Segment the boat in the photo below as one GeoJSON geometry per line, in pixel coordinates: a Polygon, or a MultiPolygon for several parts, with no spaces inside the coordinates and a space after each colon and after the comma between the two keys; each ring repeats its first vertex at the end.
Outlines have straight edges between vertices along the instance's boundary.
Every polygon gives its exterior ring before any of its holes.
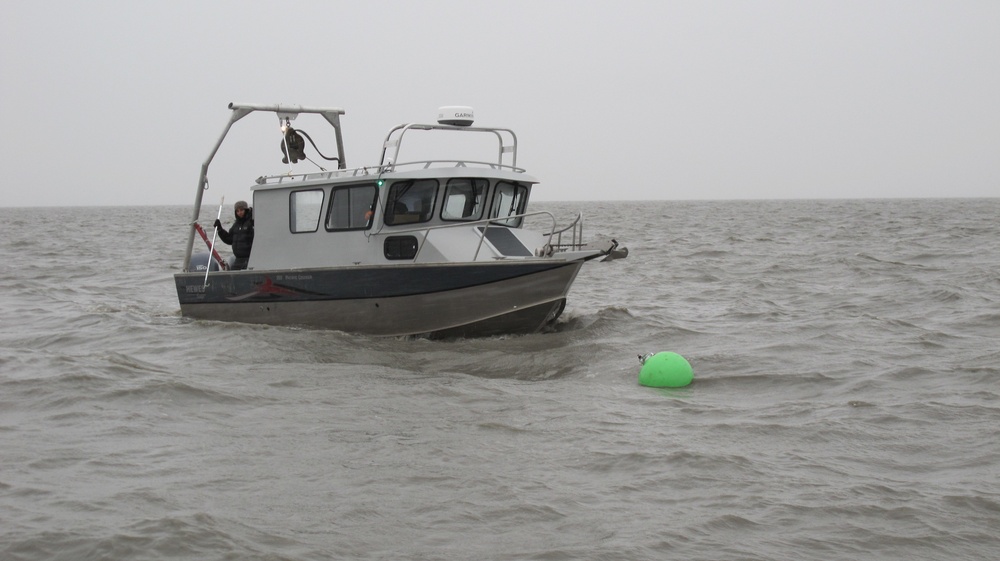
{"type": "Polygon", "coordinates": [[[342,108],[230,103],[231,117],[202,167],[181,271],[174,276],[182,316],[196,319],[329,329],[368,335],[454,338],[533,333],[551,327],[565,308],[568,293],[584,263],[598,258],[611,259],[628,255],[613,238],[584,242],[582,212],[561,226],[549,211],[528,211],[529,197],[539,181],[517,165],[517,137],[511,129],[474,126],[474,112],[469,106],[440,107],[437,122],[396,125],[385,137],[380,161],[374,166],[347,168],[341,124],[342,108]],[[219,255],[216,243],[199,223],[210,164],[235,123],[253,113],[276,114],[281,161],[290,167],[280,173],[258,177],[251,187],[255,236],[246,268],[237,270],[219,255]],[[453,146],[486,145],[486,154],[400,161],[401,148],[430,135],[456,137],[453,146]],[[336,156],[326,156],[303,128],[292,128],[292,121],[304,116],[320,124],[335,145],[336,156]],[[321,158],[336,163],[336,169],[327,169],[306,152],[305,138],[321,158]],[[199,236],[208,251],[196,251],[199,236]],[[463,140],[477,134],[476,144],[463,140]]]}

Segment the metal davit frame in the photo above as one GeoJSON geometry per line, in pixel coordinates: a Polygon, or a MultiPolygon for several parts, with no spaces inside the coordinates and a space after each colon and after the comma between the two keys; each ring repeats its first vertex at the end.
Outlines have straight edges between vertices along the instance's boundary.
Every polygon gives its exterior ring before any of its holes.
{"type": "Polygon", "coordinates": [[[280,122],[284,120],[292,120],[301,113],[318,114],[324,117],[334,129],[336,138],[338,157],[338,169],[346,169],[345,155],[339,116],[346,113],[342,108],[330,108],[306,107],[295,105],[270,105],[229,103],[228,107],[233,111],[229,120],[206,160],[202,165],[188,237],[184,260],[182,264],[182,271],[189,272],[189,266],[193,248],[197,221],[200,215],[203,195],[208,185],[208,169],[229,131],[235,123],[247,115],[255,111],[275,113],[280,122]]]}

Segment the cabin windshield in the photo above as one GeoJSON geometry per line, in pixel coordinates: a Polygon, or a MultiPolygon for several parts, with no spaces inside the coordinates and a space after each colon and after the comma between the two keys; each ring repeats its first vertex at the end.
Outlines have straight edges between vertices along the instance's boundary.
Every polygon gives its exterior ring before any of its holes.
{"type": "Polygon", "coordinates": [[[388,195],[385,214],[385,224],[390,225],[406,224],[429,221],[433,216],[439,182],[435,179],[422,179],[399,182],[392,185],[388,195]]]}
{"type": "Polygon", "coordinates": [[[525,213],[528,190],[525,185],[502,181],[497,183],[490,212],[490,218],[499,218],[495,222],[516,228],[520,227],[523,218],[507,218],[525,213]]]}
{"type": "Polygon", "coordinates": [[[481,178],[454,178],[449,180],[446,186],[441,213],[442,220],[451,221],[470,221],[479,220],[482,216],[485,203],[485,196],[488,186],[488,180],[481,178]]]}

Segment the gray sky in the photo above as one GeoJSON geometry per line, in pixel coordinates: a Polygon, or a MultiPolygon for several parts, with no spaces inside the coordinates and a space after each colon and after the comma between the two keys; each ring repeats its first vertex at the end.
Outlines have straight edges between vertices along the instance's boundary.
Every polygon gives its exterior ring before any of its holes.
{"type": "MultiPolygon", "coordinates": [[[[441,105],[473,105],[477,124],[513,128],[520,139],[519,164],[543,182],[533,195],[538,200],[600,200],[909,197],[1000,197],[1000,3],[994,0],[674,1],[309,1],[3,1],[0,12],[0,118],[7,130],[0,138],[1,206],[191,204],[200,167],[227,120],[229,101],[342,107],[348,166],[377,164],[383,137],[394,124],[431,121],[441,105]]],[[[276,119],[260,113],[238,123],[213,164],[205,205],[249,198],[251,181],[259,175],[282,172],[276,119]]],[[[321,127],[297,123],[329,151],[321,127]]]]}

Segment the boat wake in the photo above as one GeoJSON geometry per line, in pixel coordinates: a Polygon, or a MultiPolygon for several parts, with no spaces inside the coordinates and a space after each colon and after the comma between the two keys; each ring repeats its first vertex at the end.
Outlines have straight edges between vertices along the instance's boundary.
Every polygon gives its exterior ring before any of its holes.
{"type": "Polygon", "coordinates": [[[546,332],[555,333],[582,331],[602,331],[606,329],[619,328],[632,321],[636,318],[627,308],[619,306],[610,306],[593,313],[578,314],[571,312],[564,313],[562,317],[553,324],[547,328],[546,332]]]}

